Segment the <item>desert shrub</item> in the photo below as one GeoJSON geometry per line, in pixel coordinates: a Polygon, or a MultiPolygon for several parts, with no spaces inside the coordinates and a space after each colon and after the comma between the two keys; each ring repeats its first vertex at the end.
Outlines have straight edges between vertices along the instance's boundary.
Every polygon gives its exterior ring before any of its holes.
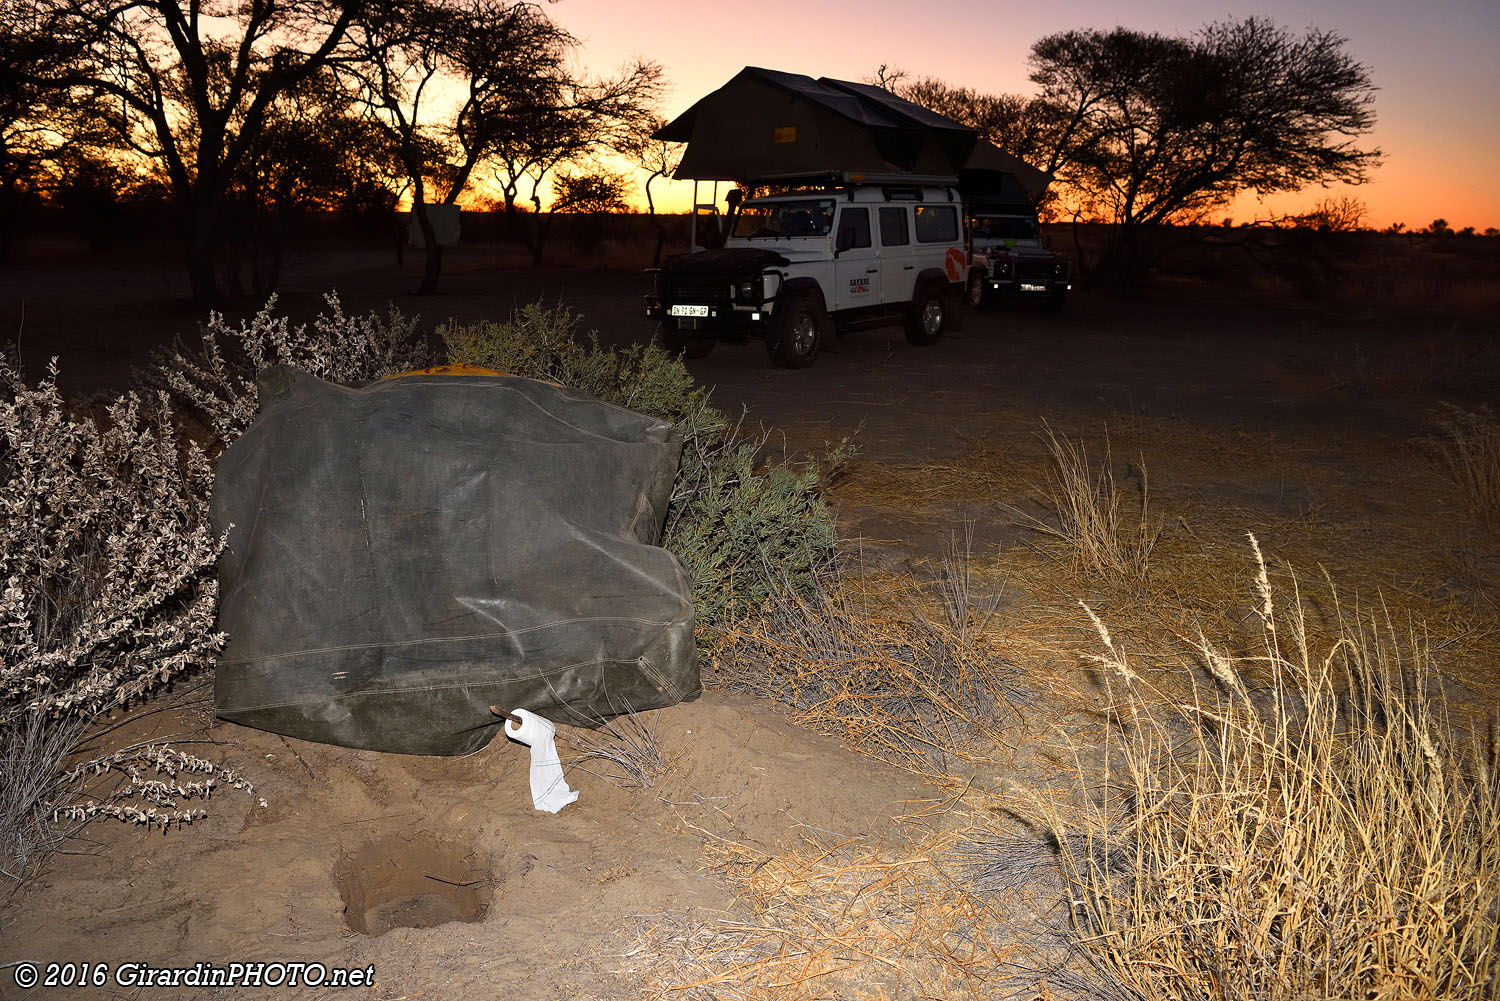
{"type": "Polygon", "coordinates": [[[661,543],[679,557],[688,573],[699,623],[715,626],[755,608],[783,589],[809,590],[818,571],[832,561],[838,540],[821,491],[825,481],[853,451],[847,439],[820,459],[797,462],[765,462],[766,434],[752,435],[716,408],[680,362],[655,346],[632,345],[619,349],[602,348],[592,334],[585,340],[576,336],[580,318],[561,302],[551,308],[537,302],[523,306],[506,322],[449,327],[444,333],[450,360],[563,384],[609,402],[673,422],[685,442],[661,543]]]}
{"type": "Polygon", "coordinates": [[[1043,434],[1052,462],[1050,481],[1043,489],[1054,520],[1046,520],[1013,508],[1020,524],[1064,544],[1073,562],[1082,569],[1136,587],[1143,587],[1149,577],[1151,552],[1161,532],[1161,522],[1152,520],[1144,463],[1140,467],[1138,500],[1130,497],[1114,475],[1112,457],[1107,439],[1102,461],[1096,464],[1083,447],[1045,425],[1043,434]]]}
{"type": "Polygon", "coordinates": [[[345,315],[336,292],[324,294],[328,311],[319,314],[312,324],[292,327],[288,318],[273,315],[277,297],[273,294],[253,318],[232,329],[220,313],[211,313],[196,348],[179,345],[175,351],[158,357],[149,381],[164,386],[185,412],[204,422],[221,449],[239,437],[259,413],[256,373],[273,365],[288,364],[329,381],[351,384],[369,381],[403,371],[428,367],[435,359],[426,337],[417,329],[418,317],[408,318],[392,305],[385,319],[372,312],[361,318],[345,315]]]}
{"type": "Polygon", "coordinates": [[[1500,422],[1487,407],[1473,412],[1449,406],[1439,418],[1437,447],[1440,458],[1471,514],[1479,525],[1492,531],[1500,531],[1500,422]]]}
{"type": "Polygon", "coordinates": [[[13,370],[0,366],[0,655],[0,761],[7,791],[0,798],[6,873],[19,877],[45,848],[45,818],[71,780],[58,779],[57,767],[91,719],[141,698],[180,675],[209,662],[222,641],[213,628],[217,590],[214,567],[223,542],[208,525],[205,501],[212,472],[203,450],[180,439],[164,395],[149,405],[132,392],[107,406],[102,423],[69,412],[57,389],[55,367],[41,384],[29,388],[13,370]]]}
{"type": "Polygon", "coordinates": [[[1016,789],[1056,851],[1070,888],[1072,930],[1109,995],[1142,999],[1491,998],[1500,971],[1500,744],[1460,730],[1428,688],[1431,659],[1419,630],[1399,628],[1386,613],[1335,607],[1332,623],[1312,628],[1314,601],[1297,587],[1275,594],[1257,545],[1256,600],[1264,644],[1249,657],[1234,656],[1199,638],[1195,651],[1214,683],[1187,703],[1164,698],[1138,675],[1101,620],[1091,616],[1105,649],[1095,660],[1113,676],[1105,782],[1072,809],[1016,789]]]}

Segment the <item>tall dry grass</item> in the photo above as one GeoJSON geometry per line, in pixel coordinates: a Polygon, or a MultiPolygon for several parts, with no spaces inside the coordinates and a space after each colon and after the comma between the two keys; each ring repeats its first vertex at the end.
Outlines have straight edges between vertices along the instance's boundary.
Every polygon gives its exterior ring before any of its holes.
{"type": "Polygon", "coordinates": [[[1342,607],[1332,595],[1332,622],[1315,627],[1315,603],[1293,580],[1277,592],[1256,544],[1256,599],[1264,646],[1249,657],[1232,655],[1198,636],[1195,651],[1214,681],[1185,703],[1165,699],[1138,675],[1101,620],[1094,620],[1104,650],[1095,658],[1114,678],[1105,773],[1081,806],[1064,807],[1018,788],[1028,818],[1045,832],[1070,887],[1071,930],[1100,984],[1112,994],[1143,999],[1492,998],[1500,982],[1500,746],[1494,730],[1478,735],[1457,726],[1430,690],[1431,659],[1423,632],[1396,624],[1383,610],[1342,607]]]}
{"type": "Polygon", "coordinates": [[[1116,478],[1107,435],[1102,460],[1095,463],[1082,443],[1076,443],[1045,424],[1042,435],[1052,461],[1049,483],[1041,488],[1055,521],[1049,521],[1015,507],[1009,509],[1019,524],[1063,544],[1078,567],[1135,588],[1143,588],[1149,577],[1151,552],[1162,532],[1161,520],[1152,518],[1145,462],[1139,464],[1138,491],[1133,497],[1124,482],[1116,478]]]}
{"type": "Polygon", "coordinates": [[[1500,421],[1488,407],[1473,412],[1449,405],[1438,421],[1438,453],[1449,476],[1458,488],[1461,498],[1478,525],[1490,531],[1500,531],[1500,421]]]}

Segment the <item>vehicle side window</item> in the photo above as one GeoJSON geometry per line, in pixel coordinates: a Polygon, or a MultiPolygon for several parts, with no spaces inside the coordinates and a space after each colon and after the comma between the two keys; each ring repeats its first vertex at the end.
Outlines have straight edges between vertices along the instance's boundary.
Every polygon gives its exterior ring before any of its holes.
{"type": "Polygon", "coordinates": [[[915,206],[915,228],[918,243],[931,243],[956,242],[959,238],[958,220],[956,207],[951,205],[915,206]]]}
{"type": "Polygon", "coordinates": [[[872,247],[871,233],[868,209],[864,207],[846,207],[840,212],[836,247],[840,250],[872,247]]]}
{"type": "Polygon", "coordinates": [[[880,237],[882,245],[886,247],[903,246],[909,244],[910,239],[907,212],[904,206],[891,206],[878,209],[879,215],[880,237]]]}

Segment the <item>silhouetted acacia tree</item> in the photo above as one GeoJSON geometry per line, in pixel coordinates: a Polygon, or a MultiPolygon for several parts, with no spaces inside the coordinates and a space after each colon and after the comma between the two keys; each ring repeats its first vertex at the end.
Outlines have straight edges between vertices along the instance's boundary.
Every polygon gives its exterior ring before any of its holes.
{"type": "Polygon", "coordinates": [[[47,171],[61,160],[90,161],[114,145],[100,94],[88,86],[71,86],[66,82],[84,44],[61,28],[66,19],[48,3],[37,0],[5,0],[0,5],[0,259],[9,255],[22,204],[42,185],[47,171]]]}
{"type": "MultiPolygon", "coordinates": [[[[475,169],[485,162],[507,163],[518,146],[545,144],[562,128],[592,131],[591,143],[598,143],[618,128],[617,120],[646,113],[657,97],[661,71],[653,64],[638,64],[612,80],[589,81],[578,78],[569,67],[569,58],[578,43],[536,4],[506,0],[420,0],[400,17],[373,16],[360,19],[352,36],[359,58],[346,65],[373,119],[390,133],[411,184],[414,214],[426,242],[425,268],[419,294],[435,291],[441,270],[442,248],[436,245],[426,205],[455,203],[467,188],[475,169]]],[[[514,186],[506,194],[508,207],[513,207],[514,186]]]]}
{"type": "Polygon", "coordinates": [[[333,57],[353,17],[367,3],[395,0],[36,0],[52,16],[59,35],[77,47],[78,57],[59,83],[105,96],[113,107],[112,122],[120,140],[157,163],[165,175],[181,222],[186,266],[194,299],[201,305],[215,304],[238,277],[225,274],[225,214],[234,174],[252,152],[279,96],[313,76],[333,57]]]}
{"type": "Polygon", "coordinates": [[[533,266],[541,263],[547,230],[542,191],[544,181],[558,168],[584,166],[601,154],[618,153],[628,157],[631,147],[657,117],[656,108],[662,88],[662,73],[657,63],[638,61],[628,65],[616,76],[589,81],[559,77],[548,101],[515,111],[490,157],[495,181],[501,186],[510,233],[518,233],[532,255],[533,266]],[[527,183],[533,210],[523,218],[517,211],[516,203],[522,184],[527,183]]]}
{"type": "MultiPolygon", "coordinates": [[[[270,105],[265,122],[233,173],[225,203],[226,245],[231,274],[245,274],[256,299],[261,302],[276,288],[285,259],[298,240],[308,213],[345,207],[350,194],[389,179],[392,162],[382,134],[378,133],[327,69],[282,92],[270,105]]],[[[391,199],[386,210],[395,208],[391,199]]]]}
{"type": "Polygon", "coordinates": [[[668,142],[651,138],[654,134],[667,124],[667,120],[659,115],[653,115],[639,123],[642,130],[630,136],[622,143],[620,152],[636,166],[646,171],[648,175],[643,185],[650,219],[657,236],[652,259],[654,267],[660,264],[668,232],[656,215],[651,187],[655,180],[662,177],[670,177],[680,163],[685,147],[682,143],[668,142]]]}
{"type": "Polygon", "coordinates": [[[1043,38],[1032,47],[1033,79],[1058,129],[1051,168],[1081,196],[1102,207],[1118,228],[1107,269],[1126,285],[1137,281],[1148,262],[1142,251],[1142,231],[1166,222],[1194,222],[1244,190],[1266,193],[1297,190],[1308,184],[1361,183],[1379,160],[1379,150],[1361,150],[1355,142],[1373,128],[1373,88],[1366,68],[1346,54],[1342,37],[1315,28],[1298,38],[1264,18],[1210,24],[1192,37],[1170,37],[1127,30],[1066,32],[1043,38]]]}
{"type": "Polygon", "coordinates": [[[1049,173],[1056,169],[1062,123],[1056,117],[1054,105],[1020,94],[989,94],[967,87],[953,85],[933,77],[910,78],[904,71],[883,65],[877,69],[871,80],[901,97],[975,129],[983,139],[1049,173]]]}
{"type": "MultiPolygon", "coordinates": [[[[534,221],[540,225],[543,235],[549,230],[552,218],[558,214],[584,216],[573,229],[572,242],[578,251],[591,254],[598,246],[603,234],[602,215],[626,211],[629,183],[623,174],[602,168],[574,172],[560,171],[553,180],[553,198],[545,213],[539,213],[534,221]]],[[[539,240],[545,243],[545,234],[539,240]]]]}
{"type": "Polygon", "coordinates": [[[1287,218],[1284,222],[1294,228],[1315,230],[1321,232],[1353,232],[1361,229],[1368,210],[1363,201],[1347,197],[1321,199],[1307,212],[1287,218]]]}

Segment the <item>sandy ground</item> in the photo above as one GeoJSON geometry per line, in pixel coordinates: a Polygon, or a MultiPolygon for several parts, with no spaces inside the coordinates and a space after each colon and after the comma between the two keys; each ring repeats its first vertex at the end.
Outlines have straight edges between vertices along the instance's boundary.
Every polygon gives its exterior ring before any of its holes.
{"type": "MultiPolygon", "coordinates": [[[[18,990],[0,970],[0,997],[286,997],[403,999],[641,997],[649,967],[635,949],[662,915],[746,919],[749,910],[704,864],[705,846],[734,842],[774,856],[809,839],[856,839],[897,851],[940,828],[946,791],[789,722],[777,706],[711,688],[700,701],[647,715],[669,767],[652,789],[621,790],[571,758],[580,801],[554,817],[531,810],[525,749],[501,739],[465,759],[415,758],[315,745],[210,720],[206,690],[185,690],[129,720],[116,736],[140,741],[182,734],[183,748],[240,769],[256,791],[217,793],[205,821],[165,836],[96,822],[79,849],[0,910],[0,962],[144,963],[161,967],[270,960],[374,970],[375,986],[338,989],[18,990]]],[[[1032,501],[1043,467],[1042,422],[1110,449],[1124,476],[1145,467],[1164,526],[1163,561],[1191,546],[1243,561],[1243,529],[1256,529],[1266,549],[1407,595],[1413,605],[1481,627],[1495,620],[1496,547],[1466,530],[1460,505],[1423,445],[1440,402],[1471,408],[1500,398],[1494,318],[1442,313],[1335,313],[1305,305],[1234,301],[1183,287],[1134,302],[1081,294],[1056,318],[1024,306],[986,311],[932,348],[911,348],[895,328],[855,333],[833,345],[808,372],[771,369],[761,345],[725,346],[689,366],[722,406],[776,430],[768,447],[803,452],[854,434],[863,451],[833,491],[841,529],[873,571],[920,575],[967,520],[974,524],[976,558],[1001,564],[1035,544],[1009,512],[1032,501]]],[[[0,270],[0,327],[18,335],[22,365],[31,373],[59,353],[65,389],[82,396],[117,389],[154,346],[192,331],[197,318],[178,301],[182,282],[171,258],[110,266],[62,247],[50,261],[0,270]]],[[[502,315],[517,303],[564,296],[610,344],[651,337],[640,303],[646,280],[637,271],[500,269],[483,250],[451,255],[440,295],[416,301],[403,293],[417,278],[377,251],[310,253],[288,272],[281,305],[294,316],[309,317],[321,291],[336,287],[351,312],[397,304],[431,322],[502,315]]],[[[1500,695],[1495,659],[1465,657],[1452,689],[1480,705],[1500,695]]],[[[1018,629],[1049,600],[1020,588],[1003,612],[1018,629]]],[[[1119,596],[1099,595],[1105,613],[1128,614],[1119,596]]],[[[924,996],[899,982],[888,996],[924,996]]]]}

